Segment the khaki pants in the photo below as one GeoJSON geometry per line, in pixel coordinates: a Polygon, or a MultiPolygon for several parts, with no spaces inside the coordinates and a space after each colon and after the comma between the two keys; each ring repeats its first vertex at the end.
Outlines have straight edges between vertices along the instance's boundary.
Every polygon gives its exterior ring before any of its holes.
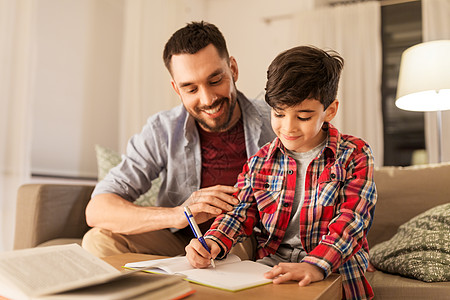
{"type": "MultiPolygon", "coordinates": [[[[187,230],[182,230],[172,233],[169,229],[165,229],[141,234],[129,235],[114,233],[108,230],[99,228],[93,228],[84,235],[82,242],[82,247],[93,254],[99,257],[103,257],[125,253],[138,253],[169,256],[185,255],[185,248],[192,238],[191,234],[187,234],[187,230]]],[[[235,245],[230,252],[236,254],[243,260],[249,259],[253,260],[257,243],[253,236],[235,245]]]]}

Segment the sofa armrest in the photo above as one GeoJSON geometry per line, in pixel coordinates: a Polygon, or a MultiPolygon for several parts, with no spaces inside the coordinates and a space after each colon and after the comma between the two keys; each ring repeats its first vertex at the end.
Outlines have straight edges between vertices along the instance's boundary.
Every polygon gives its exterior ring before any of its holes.
{"type": "Polygon", "coordinates": [[[18,191],[16,218],[16,225],[14,243],[14,249],[18,249],[34,247],[49,240],[60,238],[81,238],[89,228],[85,219],[85,208],[90,199],[94,186],[90,185],[47,184],[46,184],[27,184],[21,186],[18,191]]]}

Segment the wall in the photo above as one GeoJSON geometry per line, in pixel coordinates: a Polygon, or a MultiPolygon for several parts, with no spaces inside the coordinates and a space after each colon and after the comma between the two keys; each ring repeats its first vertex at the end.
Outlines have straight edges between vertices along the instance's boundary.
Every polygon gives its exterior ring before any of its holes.
{"type": "Polygon", "coordinates": [[[293,13],[303,9],[313,8],[314,0],[295,1],[291,0],[280,0],[276,1],[266,0],[248,0],[244,1],[234,0],[223,1],[219,0],[212,0],[207,2],[206,19],[218,26],[226,38],[230,54],[236,58],[240,72],[237,87],[250,98],[262,99],[265,87],[267,67],[277,54],[296,45],[292,44],[293,13]]]}
{"type": "Polygon", "coordinates": [[[97,174],[94,145],[99,144],[122,152],[128,138],[142,127],[147,117],[163,109],[168,109],[180,103],[170,85],[170,77],[163,64],[161,57],[164,44],[173,32],[190,21],[202,19],[216,24],[223,33],[227,41],[230,53],[237,59],[240,72],[237,87],[250,98],[262,98],[265,86],[267,66],[276,55],[290,46],[292,12],[310,7],[314,1],[281,0],[276,2],[265,0],[228,1],[212,0],[134,1],[114,0],[37,0],[37,41],[36,90],[34,102],[32,156],[32,173],[37,174],[95,178],[97,174]],[[130,70],[130,54],[123,51],[140,51],[135,58],[144,66],[138,71],[138,78],[146,82],[140,88],[128,91],[121,76],[132,76],[136,70],[130,70]],[[121,132],[119,124],[124,121],[124,115],[131,115],[125,110],[131,107],[127,102],[142,96],[150,101],[133,106],[139,109],[139,117],[126,132],[121,132]],[[139,15],[132,11],[137,6],[143,11],[139,15]],[[138,23],[129,20],[135,17],[143,18],[138,23]],[[142,44],[129,47],[133,42],[142,44]],[[139,74],[149,70],[153,73],[139,74]],[[272,18],[270,23],[264,20],[272,18]]]}
{"type": "Polygon", "coordinates": [[[36,69],[31,162],[32,172],[36,174],[84,177],[97,177],[94,145],[97,143],[116,148],[117,144],[118,118],[118,102],[122,37],[123,1],[93,0],[37,0],[37,46],[36,69]]]}
{"type": "Polygon", "coordinates": [[[170,36],[178,29],[193,20],[202,20],[205,15],[205,4],[209,0],[175,0],[171,1],[161,0],[148,1],[144,0],[125,1],[124,16],[124,29],[120,100],[119,111],[119,152],[125,152],[126,144],[130,137],[140,131],[150,116],[160,111],[169,109],[180,104],[178,96],[171,87],[170,76],[162,60],[163,49],[170,36]]]}

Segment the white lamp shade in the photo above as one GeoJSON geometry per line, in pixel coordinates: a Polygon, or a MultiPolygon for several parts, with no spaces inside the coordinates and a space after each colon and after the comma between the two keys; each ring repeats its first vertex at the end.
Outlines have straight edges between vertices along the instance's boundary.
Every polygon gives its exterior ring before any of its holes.
{"type": "Polygon", "coordinates": [[[450,110],[450,40],[441,40],[418,44],[405,50],[402,55],[397,90],[397,95],[396,106],[404,110],[419,111],[429,111],[450,110]]]}

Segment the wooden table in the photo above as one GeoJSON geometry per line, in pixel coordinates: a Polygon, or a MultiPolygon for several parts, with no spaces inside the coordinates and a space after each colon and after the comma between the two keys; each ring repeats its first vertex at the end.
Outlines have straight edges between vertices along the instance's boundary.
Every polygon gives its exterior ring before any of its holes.
{"type": "MultiPolygon", "coordinates": [[[[342,294],[341,279],[340,275],[332,273],[327,279],[322,281],[313,283],[305,287],[299,287],[297,282],[290,282],[276,285],[274,284],[269,284],[236,292],[230,292],[204,286],[192,283],[192,288],[196,290],[194,294],[188,297],[188,299],[205,299],[210,300],[227,299],[269,299],[273,300],[278,299],[310,299],[323,300],[342,299],[342,294]]],[[[141,261],[162,258],[161,256],[129,253],[102,258],[117,269],[122,269],[123,265],[129,262],[141,261]]],[[[142,276],[149,276],[146,273],[142,273],[142,276]]]]}

